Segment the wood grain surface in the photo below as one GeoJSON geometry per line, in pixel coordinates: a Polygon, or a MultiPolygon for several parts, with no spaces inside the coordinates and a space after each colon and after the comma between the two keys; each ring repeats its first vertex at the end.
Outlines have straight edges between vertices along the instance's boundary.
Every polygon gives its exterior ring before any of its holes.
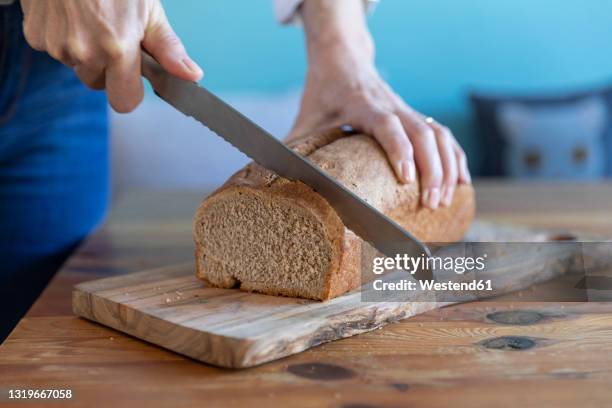
{"type": "MultiPolygon", "coordinates": [[[[459,299],[440,300],[446,292],[419,290],[401,293],[388,292],[383,301],[367,283],[361,288],[334,299],[324,302],[243,292],[236,289],[221,289],[209,287],[195,277],[193,262],[83,283],[76,286],[73,295],[73,312],[78,315],[203,362],[230,368],[250,367],[294,354],[326,342],[348,337],[376,329],[388,324],[453,303],[476,299],[483,295],[489,297],[529,288],[533,284],[560,276],[577,263],[575,259],[581,255],[576,245],[556,244],[535,245],[539,241],[546,240],[550,234],[517,227],[502,227],[497,224],[476,222],[470,236],[475,241],[489,240],[500,241],[521,240],[534,243],[516,248],[502,243],[494,262],[477,276],[470,274],[461,275],[453,272],[434,271],[437,282],[468,282],[472,280],[492,281],[492,291],[462,291],[459,299]],[[381,300],[367,301],[375,296],[381,300]],[[404,297],[411,301],[398,301],[404,297]]],[[[459,244],[435,250],[434,255],[442,257],[452,255],[455,246],[455,256],[465,255],[463,246],[459,244]]],[[[383,283],[397,282],[410,277],[404,271],[379,276],[383,283]]]]}
{"type": "MultiPolygon", "coordinates": [[[[190,217],[202,197],[201,193],[128,193],[116,202],[108,222],[74,254],[0,349],[0,406],[45,407],[40,401],[12,403],[6,399],[9,388],[71,388],[75,398],[49,406],[103,406],[124,407],[199,406],[384,407],[416,406],[421,407],[609,407],[612,396],[612,303],[504,301],[467,303],[433,310],[377,330],[336,342],[327,343],[293,356],[250,369],[230,370],[203,364],[72,315],[71,306],[71,287],[80,282],[191,261],[190,217]]],[[[533,184],[481,181],[476,184],[479,218],[558,230],[560,234],[574,229],[607,235],[612,233],[612,184],[533,184]]]]}

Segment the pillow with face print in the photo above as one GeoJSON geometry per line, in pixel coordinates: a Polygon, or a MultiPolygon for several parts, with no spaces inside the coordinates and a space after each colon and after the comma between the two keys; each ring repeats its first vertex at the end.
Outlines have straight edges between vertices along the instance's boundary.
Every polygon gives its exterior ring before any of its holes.
{"type": "Polygon", "coordinates": [[[485,150],[485,175],[497,176],[502,175],[520,178],[571,179],[597,179],[605,175],[608,145],[605,138],[610,128],[610,90],[571,95],[535,97],[496,97],[473,95],[472,100],[476,109],[476,114],[482,144],[485,150]]]}
{"type": "Polygon", "coordinates": [[[506,143],[502,158],[504,174],[513,177],[576,179],[589,179],[602,177],[604,169],[604,156],[603,137],[607,116],[605,101],[600,97],[591,97],[560,105],[533,105],[529,106],[511,102],[499,106],[497,115],[498,127],[506,143]]]}

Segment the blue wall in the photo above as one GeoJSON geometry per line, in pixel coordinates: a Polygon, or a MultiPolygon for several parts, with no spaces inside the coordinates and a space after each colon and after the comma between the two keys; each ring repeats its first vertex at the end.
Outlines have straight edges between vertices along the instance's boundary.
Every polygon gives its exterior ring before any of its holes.
{"type": "MultiPolygon", "coordinates": [[[[451,126],[468,151],[473,169],[479,168],[479,150],[475,140],[466,96],[469,89],[512,91],[561,90],[588,86],[612,80],[612,0],[567,1],[563,0],[382,0],[369,22],[377,44],[377,60],[382,73],[396,90],[414,107],[451,126]]],[[[196,60],[201,63],[206,73],[204,81],[210,88],[218,91],[277,92],[300,87],[305,69],[305,59],[300,29],[279,27],[275,24],[270,0],[225,0],[175,1],[165,0],[164,5],[171,21],[196,60]]]]}

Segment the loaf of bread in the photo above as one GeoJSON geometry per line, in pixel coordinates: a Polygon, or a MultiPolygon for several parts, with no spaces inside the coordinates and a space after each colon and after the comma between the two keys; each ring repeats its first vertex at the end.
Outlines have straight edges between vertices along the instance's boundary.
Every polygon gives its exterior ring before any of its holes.
{"type": "MultiPolygon", "coordinates": [[[[343,225],[342,221],[325,199],[303,183],[281,178],[256,164],[251,163],[231,177],[224,185],[205,199],[197,210],[194,220],[194,234],[197,277],[214,287],[235,288],[267,294],[322,300],[330,299],[360,286],[361,239],[343,225]]],[[[346,136],[340,131],[330,131],[288,144],[294,149],[380,211],[384,213],[424,242],[449,242],[461,239],[472,221],[475,206],[473,188],[467,185],[458,186],[451,207],[433,210],[420,206],[418,183],[399,184],[382,149],[376,141],[365,135],[346,136]]]]}

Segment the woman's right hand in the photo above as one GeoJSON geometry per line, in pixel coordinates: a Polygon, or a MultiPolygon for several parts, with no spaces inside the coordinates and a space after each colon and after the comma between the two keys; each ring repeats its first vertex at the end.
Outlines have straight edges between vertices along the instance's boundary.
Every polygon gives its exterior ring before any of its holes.
{"type": "Polygon", "coordinates": [[[143,99],[144,90],[141,75],[141,48],[148,52],[170,73],[185,80],[194,81],[200,80],[203,74],[199,66],[190,59],[182,43],[171,27],[159,0],[21,0],[24,16],[23,28],[26,40],[36,50],[48,52],[52,57],[73,68],[83,83],[94,89],[107,89],[109,102],[115,111],[123,113],[133,111],[143,99]]]}

